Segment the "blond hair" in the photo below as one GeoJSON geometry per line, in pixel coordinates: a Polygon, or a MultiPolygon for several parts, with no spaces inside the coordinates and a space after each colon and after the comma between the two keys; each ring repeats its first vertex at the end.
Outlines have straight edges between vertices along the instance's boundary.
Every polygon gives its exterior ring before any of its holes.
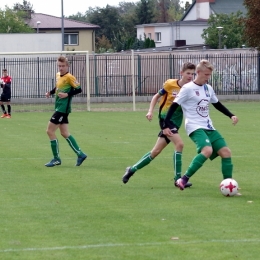
{"type": "Polygon", "coordinates": [[[200,71],[205,69],[209,69],[209,70],[213,71],[214,69],[213,65],[207,60],[204,60],[204,59],[199,62],[199,63],[196,67],[196,71],[200,71]]]}

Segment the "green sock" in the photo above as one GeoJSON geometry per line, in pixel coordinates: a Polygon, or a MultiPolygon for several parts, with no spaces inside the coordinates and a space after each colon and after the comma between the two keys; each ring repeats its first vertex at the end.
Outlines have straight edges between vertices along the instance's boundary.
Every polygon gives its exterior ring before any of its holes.
{"type": "Polygon", "coordinates": [[[186,171],[185,175],[190,178],[204,163],[208,158],[207,158],[202,154],[201,153],[194,157],[194,158],[189,166],[187,171],[186,171]]]}
{"type": "Polygon", "coordinates": [[[224,179],[228,178],[232,178],[233,166],[231,159],[232,158],[222,158],[222,171],[223,177],[224,179]]]}
{"type": "Polygon", "coordinates": [[[150,152],[146,153],[146,154],[141,157],[144,158],[152,153],[150,152]]]}
{"type": "Polygon", "coordinates": [[[52,140],[50,141],[51,145],[52,152],[55,159],[60,159],[59,154],[59,144],[57,139],[52,140]]]}
{"type": "Polygon", "coordinates": [[[177,181],[180,177],[181,179],[182,163],[182,152],[179,152],[175,151],[173,156],[174,172],[174,180],[177,181]]]}
{"type": "Polygon", "coordinates": [[[134,172],[135,172],[140,169],[144,167],[150,163],[153,159],[151,156],[151,152],[150,152],[146,154],[138,161],[138,162],[131,167],[131,171],[134,172]]]}
{"type": "Polygon", "coordinates": [[[70,146],[75,153],[79,156],[83,154],[83,153],[78,145],[76,141],[72,135],[71,135],[67,138],[66,139],[67,141],[70,146]]]}

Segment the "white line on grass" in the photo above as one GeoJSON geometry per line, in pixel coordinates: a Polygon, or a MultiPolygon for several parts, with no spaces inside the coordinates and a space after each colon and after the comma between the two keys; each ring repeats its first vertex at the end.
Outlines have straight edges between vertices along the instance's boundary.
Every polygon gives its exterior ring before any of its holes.
{"type": "Polygon", "coordinates": [[[260,239],[254,239],[228,240],[218,240],[212,239],[214,240],[208,240],[202,241],[204,240],[192,241],[178,241],[158,242],[144,243],[124,244],[99,244],[93,245],[73,246],[54,247],[36,248],[27,248],[13,249],[15,248],[4,249],[0,250],[0,253],[16,252],[33,251],[54,251],[58,250],[77,249],[85,249],[94,248],[109,247],[113,247],[134,246],[150,246],[165,245],[170,244],[174,245],[175,244],[179,245],[184,244],[194,244],[215,243],[259,243],[260,239]]]}

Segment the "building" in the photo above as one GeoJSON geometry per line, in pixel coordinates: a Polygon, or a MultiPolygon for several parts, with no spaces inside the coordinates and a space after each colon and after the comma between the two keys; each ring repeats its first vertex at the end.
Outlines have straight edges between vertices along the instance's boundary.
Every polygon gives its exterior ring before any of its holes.
{"type": "MultiPolygon", "coordinates": [[[[64,18],[64,51],[87,51],[91,52],[95,51],[95,30],[101,28],[97,25],[73,20],[64,18]]],[[[32,13],[30,19],[28,19],[27,23],[30,27],[35,29],[35,32],[40,33],[61,33],[62,23],[62,18],[40,13],[32,13]]]]}
{"type": "Polygon", "coordinates": [[[187,11],[183,16],[180,21],[178,21],[167,23],[155,23],[138,25],[136,26],[138,39],[144,39],[144,35],[154,40],[156,44],[156,47],[162,47],[167,46],[176,47],[188,45],[203,45],[204,41],[201,36],[204,29],[208,28],[207,21],[212,14],[219,14],[223,13],[228,14],[235,13],[239,10],[246,14],[246,9],[243,4],[244,0],[194,0],[187,11]]]}

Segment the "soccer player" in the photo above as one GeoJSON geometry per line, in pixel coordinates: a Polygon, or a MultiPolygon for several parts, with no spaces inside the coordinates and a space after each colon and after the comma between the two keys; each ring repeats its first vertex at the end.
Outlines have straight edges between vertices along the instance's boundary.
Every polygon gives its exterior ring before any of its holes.
{"type": "Polygon", "coordinates": [[[68,72],[69,68],[69,63],[66,57],[61,56],[57,59],[57,63],[59,71],[56,75],[56,87],[50,91],[45,94],[48,99],[52,94],[55,94],[55,112],[52,116],[48,124],[47,129],[47,133],[49,137],[51,145],[52,152],[54,157],[51,161],[45,164],[46,167],[51,167],[62,164],[60,159],[58,142],[55,132],[59,128],[61,134],[66,140],[72,149],[77,155],[77,159],[76,166],[80,166],[87,157],[81,150],[73,136],[69,133],[68,124],[68,116],[71,111],[71,107],[72,97],[77,94],[81,93],[81,89],[80,84],[73,75],[68,72]]]}
{"type": "Polygon", "coordinates": [[[11,117],[11,85],[12,79],[8,74],[7,69],[3,69],[2,72],[3,72],[3,76],[1,78],[2,84],[1,82],[1,87],[3,90],[0,99],[0,103],[3,114],[2,114],[1,118],[6,118],[10,119],[11,117]],[[4,104],[5,101],[7,105],[7,112],[4,105],[4,104]]]}
{"type": "MultiPolygon", "coordinates": [[[[174,179],[175,183],[181,177],[182,163],[182,152],[184,144],[178,132],[182,122],[183,117],[183,113],[181,107],[171,116],[169,122],[170,126],[171,136],[167,136],[163,134],[162,130],[158,133],[158,138],[152,150],[147,153],[137,162],[131,167],[127,167],[122,179],[123,183],[127,183],[130,177],[138,170],[144,167],[150,163],[155,157],[159,155],[164,148],[171,142],[172,142],[175,147],[175,150],[173,156],[174,175],[174,179]]],[[[181,76],[181,79],[169,79],[164,83],[163,88],[159,90],[157,94],[154,95],[150,103],[150,106],[146,117],[150,122],[153,117],[153,111],[155,106],[160,98],[159,109],[159,116],[158,114],[160,128],[162,129],[162,125],[165,117],[169,108],[183,85],[189,82],[193,79],[195,70],[195,65],[189,62],[183,64],[180,72],[181,76]]],[[[193,184],[189,183],[185,183],[185,187],[189,187],[193,184]]]]}
{"type": "Polygon", "coordinates": [[[193,159],[184,175],[178,180],[177,184],[182,191],[184,189],[186,184],[189,180],[199,169],[209,157],[212,160],[219,155],[221,158],[221,162],[223,178],[232,178],[233,166],[231,158],[231,152],[222,136],[214,127],[211,119],[209,115],[209,110],[210,102],[218,110],[228,117],[230,117],[234,125],[238,122],[238,118],[227,109],[218,99],[214,92],[213,88],[207,83],[211,76],[213,70],[213,66],[208,60],[201,60],[199,64],[196,67],[196,77],[193,81],[184,85],[180,91],[169,109],[164,121],[163,132],[169,139],[173,134],[171,130],[171,118],[174,113],[180,106],[182,107],[185,119],[185,128],[188,135],[196,145],[198,154],[193,159]]]}

